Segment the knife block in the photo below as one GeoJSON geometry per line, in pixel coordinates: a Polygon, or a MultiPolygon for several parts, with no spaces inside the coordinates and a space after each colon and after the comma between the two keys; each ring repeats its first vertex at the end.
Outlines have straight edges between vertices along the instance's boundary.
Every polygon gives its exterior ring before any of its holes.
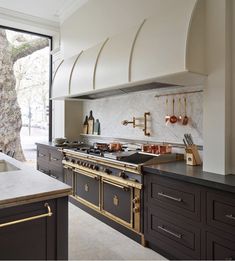
{"type": "Polygon", "coordinates": [[[195,166],[196,165],[201,165],[202,163],[198,150],[196,145],[188,145],[185,150],[186,150],[186,164],[189,165],[195,166]]]}

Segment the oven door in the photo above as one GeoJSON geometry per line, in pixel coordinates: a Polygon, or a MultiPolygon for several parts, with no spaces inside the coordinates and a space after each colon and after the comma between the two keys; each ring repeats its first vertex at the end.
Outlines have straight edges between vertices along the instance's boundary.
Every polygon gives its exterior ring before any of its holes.
{"type": "Polygon", "coordinates": [[[133,188],[126,185],[119,184],[109,180],[103,179],[102,182],[102,189],[103,187],[102,194],[102,212],[106,215],[113,219],[117,222],[125,225],[132,228],[133,226],[133,213],[132,215],[133,207],[132,201],[133,197],[133,188]]]}
{"type": "Polygon", "coordinates": [[[100,199],[100,177],[96,175],[89,172],[87,172],[83,170],[76,169],[74,170],[75,176],[75,196],[79,201],[88,206],[94,208],[99,209],[100,207],[100,203],[99,205],[100,199]]]}

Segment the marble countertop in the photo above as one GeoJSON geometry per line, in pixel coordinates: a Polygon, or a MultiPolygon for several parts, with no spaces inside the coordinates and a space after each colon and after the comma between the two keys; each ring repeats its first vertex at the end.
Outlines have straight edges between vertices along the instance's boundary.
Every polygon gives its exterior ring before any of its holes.
{"type": "Polygon", "coordinates": [[[222,175],[214,173],[206,172],[202,170],[202,166],[192,166],[186,165],[186,161],[177,161],[179,162],[174,162],[152,165],[144,166],[142,171],[154,174],[168,177],[173,178],[184,181],[190,182],[196,184],[205,186],[229,192],[235,193],[235,175],[231,174],[227,175],[222,175]]]}
{"type": "Polygon", "coordinates": [[[2,208],[24,204],[29,203],[61,197],[69,195],[72,191],[71,187],[44,174],[23,163],[16,160],[0,152],[0,161],[4,160],[8,162],[18,168],[20,170],[15,170],[3,172],[0,172],[0,208],[2,208]]]}

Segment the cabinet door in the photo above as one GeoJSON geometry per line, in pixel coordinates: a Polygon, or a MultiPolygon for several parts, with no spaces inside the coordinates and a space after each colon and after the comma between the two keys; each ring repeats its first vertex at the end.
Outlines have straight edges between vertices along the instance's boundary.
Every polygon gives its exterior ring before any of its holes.
{"type": "Polygon", "coordinates": [[[225,239],[223,239],[220,235],[216,235],[211,233],[207,233],[207,259],[212,260],[234,260],[235,258],[235,242],[234,240],[232,241],[225,239]]]}
{"type": "MultiPolygon", "coordinates": [[[[11,260],[18,259],[16,260],[22,259],[39,260],[56,259],[56,212],[55,201],[51,200],[47,202],[50,207],[53,214],[49,217],[45,217],[3,227],[0,227],[0,259],[11,260]]],[[[0,210],[0,224],[5,224],[5,223],[35,216],[47,213],[48,211],[47,207],[45,207],[45,202],[36,203],[24,205],[3,209],[0,210]]]]}

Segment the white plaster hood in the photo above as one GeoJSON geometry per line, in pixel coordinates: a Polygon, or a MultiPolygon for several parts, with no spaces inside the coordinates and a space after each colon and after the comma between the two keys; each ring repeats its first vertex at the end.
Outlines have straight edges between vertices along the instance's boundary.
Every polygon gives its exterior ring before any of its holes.
{"type": "Polygon", "coordinates": [[[53,93],[52,97],[55,99],[78,98],[85,99],[94,99],[119,94],[162,87],[175,86],[203,85],[206,75],[204,61],[204,0],[159,0],[159,8],[154,16],[146,19],[136,26],[120,34],[106,39],[101,43],[93,47],[83,51],[81,53],[62,62],[59,68],[57,69],[53,83],[53,93]]]}

